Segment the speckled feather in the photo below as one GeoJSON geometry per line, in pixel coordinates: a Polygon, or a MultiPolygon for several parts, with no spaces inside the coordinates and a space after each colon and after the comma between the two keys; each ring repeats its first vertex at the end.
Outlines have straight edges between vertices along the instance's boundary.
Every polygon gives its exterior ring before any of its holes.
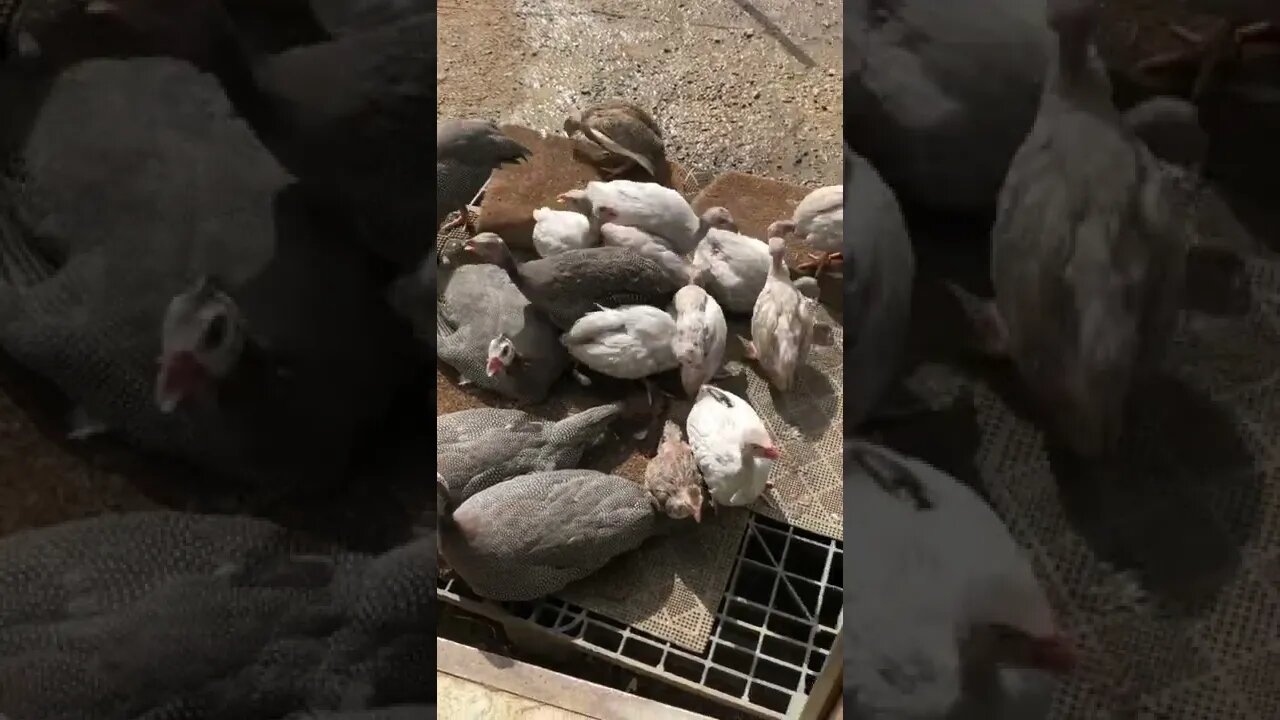
{"type": "Polygon", "coordinates": [[[0,713],[26,720],[242,720],[247,717],[277,717],[294,711],[375,708],[403,703],[435,703],[430,657],[434,650],[435,541],[430,535],[379,558],[338,551],[300,540],[279,527],[256,519],[157,512],[105,516],[21,533],[0,541],[0,579],[7,591],[0,600],[0,713]]]}
{"type": "Polygon", "coordinates": [[[450,501],[458,503],[495,484],[528,473],[570,468],[578,462],[585,450],[603,440],[610,424],[622,410],[620,402],[586,409],[558,421],[542,419],[517,409],[475,408],[437,416],[436,434],[438,471],[449,489],[450,501]]]}
{"type": "Polygon", "coordinates": [[[449,566],[480,596],[500,601],[520,601],[541,598],[597,571],[613,558],[638,547],[655,532],[655,516],[651,498],[640,486],[622,478],[591,470],[573,469],[530,474],[494,486],[464,501],[440,526],[440,548],[449,566]]]}
{"type": "Polygon", "coordinates": [[[610,308],[634,304],[665,305],[683,284],[672,277],[658,262],[651,260],[628,248],[601,247],[563,252],[552,257],[530,261],[517,266],[522,279],[521,287],[527,297],[562,330],[569,330],[578,319],[602,306],[610,308]]]}

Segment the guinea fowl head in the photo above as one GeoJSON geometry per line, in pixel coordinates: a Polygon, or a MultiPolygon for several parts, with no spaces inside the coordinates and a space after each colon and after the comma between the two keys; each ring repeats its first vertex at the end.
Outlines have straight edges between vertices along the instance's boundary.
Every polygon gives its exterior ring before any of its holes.
{"type": "Polygon", "coordinates": [[[230,374],[243,353],[246,340],[242,316],[235,302],[210,277],[203,277],[187,290],[175,296],[168,305],[162,326],[160,366],[156,382],[156,402],[161,412],[170,413],[184,400],[208,389],[219,380],[230,374]]]}
{"type": "Polygon", "coordinates": [[[720,206],[714,206],[704,211],[700,217],[704,225],[710,228],[715,228],[732,232],[737,232],[738,227],[731,213],[727,208],[720,206]]]}
{"type": "Polygon", "coordinates": [[[506,334],[500,334],[491,340],[488,346],[486,366],[486,373],[490,378],[505,372],[516,362],[517,356],[516,349],[512,340],[506,334]]]}
{"type": "Polygon", "coordinates": [[[482,232],[465,241],[462,247],[463,251],[487,263],[503,266],[514,264],[514,260],[506,243],[498,234],[490,232],[482,232]]]}
{"type": "Polygon", "coordinates": [[[767,237],[772,238],[784,238],[795,231],[795,222],[788,220],[779,220],[770,224],[766,232],[767,237]]]}
{"type": "Polygon", "coordinates": [[[774,461],[780,457],[780,451],[767,430],[757,427],[746,432],[743,439],[743,445],[744,451],[754,456],[767,458],[774,461]]]}
{"type": "Polygon", "coordinates": [[[591,208],[591,202],[587,196],[585,190],[579,189],[568,191],[557,196],[557,201],[571,210],[586,214],[590,212],[591,208]]]}
{"type": "Polygon", "coordinates": [[[1077,663],[1077,654],[1072,644],[1061,631],[1054,617],[1053,610],[1030,566],[1020,564],[1012,571],[976,579],[967,594],[967,614],[970,625],[969,642],[996,663],[1010,667],[1028,668],[1058,674],[1068,673],[1077,663]]]}

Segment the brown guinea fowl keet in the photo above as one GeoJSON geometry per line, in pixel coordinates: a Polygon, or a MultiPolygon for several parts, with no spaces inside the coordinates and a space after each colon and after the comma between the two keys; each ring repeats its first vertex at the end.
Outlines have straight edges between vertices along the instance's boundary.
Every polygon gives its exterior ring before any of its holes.
{"type": "Polygon", "coordinates": [[[622,100],[607,100],[572,114],[564,121],[564,130],[569,137],[579,136],[588,143],[593,161],[600,165],[606,177],[613,178],[636,166],[643,168],[651,177],[659,178],[666,165],[665,151],[661,130],[648,112],[633,104],[622,100]]]}
{"type": "Polygon", "coordinates": [[[646,466],[644,482],[645,488],[652,496],[659,509],[673,519],[693,518],[695,522],[700,522],[703,502],[702,478],[691,447],[685,440],[678,424],[669,420],[664,423],[662,439],[655,455],[646,466]]]}
{"type": "Polygon", "coordinates": [[[448,566],[479,596],[496,601],[526,601],[540,598],[593,574],[618,555],[636,549],[655,532],[655,515],[652,498],[638,485],[623,478],[592,470],[573,469],[534,473],[513,478],[484,490],[456,506],[449,502],[447,491],[438,483],[439,549],[448,566]]]}

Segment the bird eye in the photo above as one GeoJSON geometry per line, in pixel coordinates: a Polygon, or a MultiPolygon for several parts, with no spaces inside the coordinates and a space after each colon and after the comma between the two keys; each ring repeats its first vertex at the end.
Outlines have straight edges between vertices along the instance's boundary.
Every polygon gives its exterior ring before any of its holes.
{"type": "Polygon", "coordinates": [[[219,313],[212,318],[207,325],[203,336],[201,342],[203,349],[210,350],[215,349],[221,346],[226,337],[228,328],[228,322],[227,317],[224,313],[219,313]]]}

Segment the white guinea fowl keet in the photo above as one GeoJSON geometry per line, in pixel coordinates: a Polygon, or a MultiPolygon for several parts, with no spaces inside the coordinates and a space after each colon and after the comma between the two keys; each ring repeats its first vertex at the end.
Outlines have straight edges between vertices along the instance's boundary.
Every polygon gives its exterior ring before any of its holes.
{"type": "MultiPolygon", "coordinates": [[[[570,330],[562,336],[562,342],[574,359],[591,369],[609,377],[632,380],[641,380],[655,374],[676,368],[678,364],[672,346],[676,331],[676,321],[665,311],[649,305],[634,305],[611,309],[602,307],[578,320],[570,330]]],[[[653,392],[650,382],[645,383],[652,404],[653,392]]]]}
{"type": "Polygon", "coordinates": [[[721,370],[727,339],[727,326],[725,316],[718,303],[702,288],[696,285],[689,285],[678,291],[674,297],[672,311],[675,317],[675,334],[671,344],[680,368],[682,387],[691,398],[721,370]]]}
{"type": "Polygon", "coordinates": [[[646,183],[623,180],[616,180],[608,182],[592,181],[587,184],[585,191],[596,217],[603,223],[611,223],[639,228],[664,239],[672,249],[681,254],[688,254],[692,251],[708,227],[680,193],[657,183],[646,183]]]}
{"type": "Polygon", "coordinates": [[[698,283],[707,289],[726,311],[739,314],[752,313],[756,301],[769,275],[771,259],[767,243],[731,230],[712,227],[693,251],[692,266],[698,283]]]}
{"type": "Polygon", "coordinates": [[[693,518],[695,522],[700,522],[703,499],[700,473],[691,448],[684,440],[680,427],[674,422],[669,420],[664,423],[662,438],[654,458],[646,465],[644,485],[659,508],[668,516],[674,519],[693,518]]]}
{"type": "Polygon", "coordinates": [[[690,445],[712,499],[717,505],[744,506],[753,503],[771,484],[768,477],[781,453],[760,417],[745,399],[713,386],[705,385],[700,390],[685,424],[690,445]]]}
{"type": "Polygon", "coordinates": [[[851,267],[843,278],[845,342],[844,365],[847,377],[855,379],[844,387],[845,425],[856,429],[873,413],[897,378],[911,323],[915,262],[912,243],[901,209],[894,195],[871,164],[845,147],[845,183],[851,190],[847,201],[849,221],[846,238],[851,267]]]}
{"type": "Polygon", "coordinates": [[[772,263],[767,281],[756,301],[752,316],[751,329],[752,339],[747,345],[747,355],[758,361],[763,373],[772,385],[783,392],[790,389],[798,369],[806,360],[812,341],[815,314],[813,301],[801,294],[793,285],[783,261],[785,243],[781,237],[773,237],[769,244],[772,263]]]}
{"type": "Polygon", "coordinates": [[[600,235],[601,243],[606,246],[628,248],[647,258],[656,262],[664,268],[671,277],[686,281],[692,279],[694,271],[692,266],[683,256],[672,250],[667,242],[654,234],[629,226],[607,223],[600,226],[600,235]]]}
{"type": "Polygon", "coordinates": [[[591,204],[582,190],[576,190],[561,194],[557,199],[570,209],[558,210],[546,207],[535,209],[533,215],[535,223],[532,233],[532,242],[537,253],[543,258],[572,249],[580,249],[597,245],[600,241],[599,222],[591,212],[591,204]]]}
{"type": "MultiPolygon", "coordinates": [[[[856,579],[845,597],[844,689],[858,717],[893,718],[948,718],[974,700],[993,701],[995,693],[980,692],[981,698],[965,698],[973,670],[1032,669],[1064,674],[1075,664],[1075,653],[1055,621],[1054,612],[1024,552],[992,509],[968,487],[930,465],[867,443],[846,440],[844,455],[845,577],[856,579]]],[[[989,718],[1016,717],[994,709],[962,717],[989,718]]]]}
{"type": "Polygon", "coordinates": [[[992,278],[996,296],[982,317],[988,349],[1009,354],[1030,391],[1040,402],[1054,431],[1077,454],[1094,458],[1116,448],[1134,382],[1157,368],[1177,322],[1187,248],[1183,231],[1171,220],[1164,169],[1127,127],[1112,102],[1110,82],[1092,47],[1091,36],[1100,11],[1091,0],[1051,0],[1049,17],[1059,39],[1059,50],[1051,64],[1035,124],[1009,169],[992,234],[992,278]]]}
{"type": "Polygon", "coordinates": [[[844,199],[844,189],[842,185],[822,187],[811,192],[796,206],[791,220],[776,221],[766,230],[769,237],[786,237],[793,234],[803,239],[811,247],[817,251],[813,262],[801,263],[796,270],[814,269],[814,275],[819,276],[830,263],[842,262],[844,199]]]}

